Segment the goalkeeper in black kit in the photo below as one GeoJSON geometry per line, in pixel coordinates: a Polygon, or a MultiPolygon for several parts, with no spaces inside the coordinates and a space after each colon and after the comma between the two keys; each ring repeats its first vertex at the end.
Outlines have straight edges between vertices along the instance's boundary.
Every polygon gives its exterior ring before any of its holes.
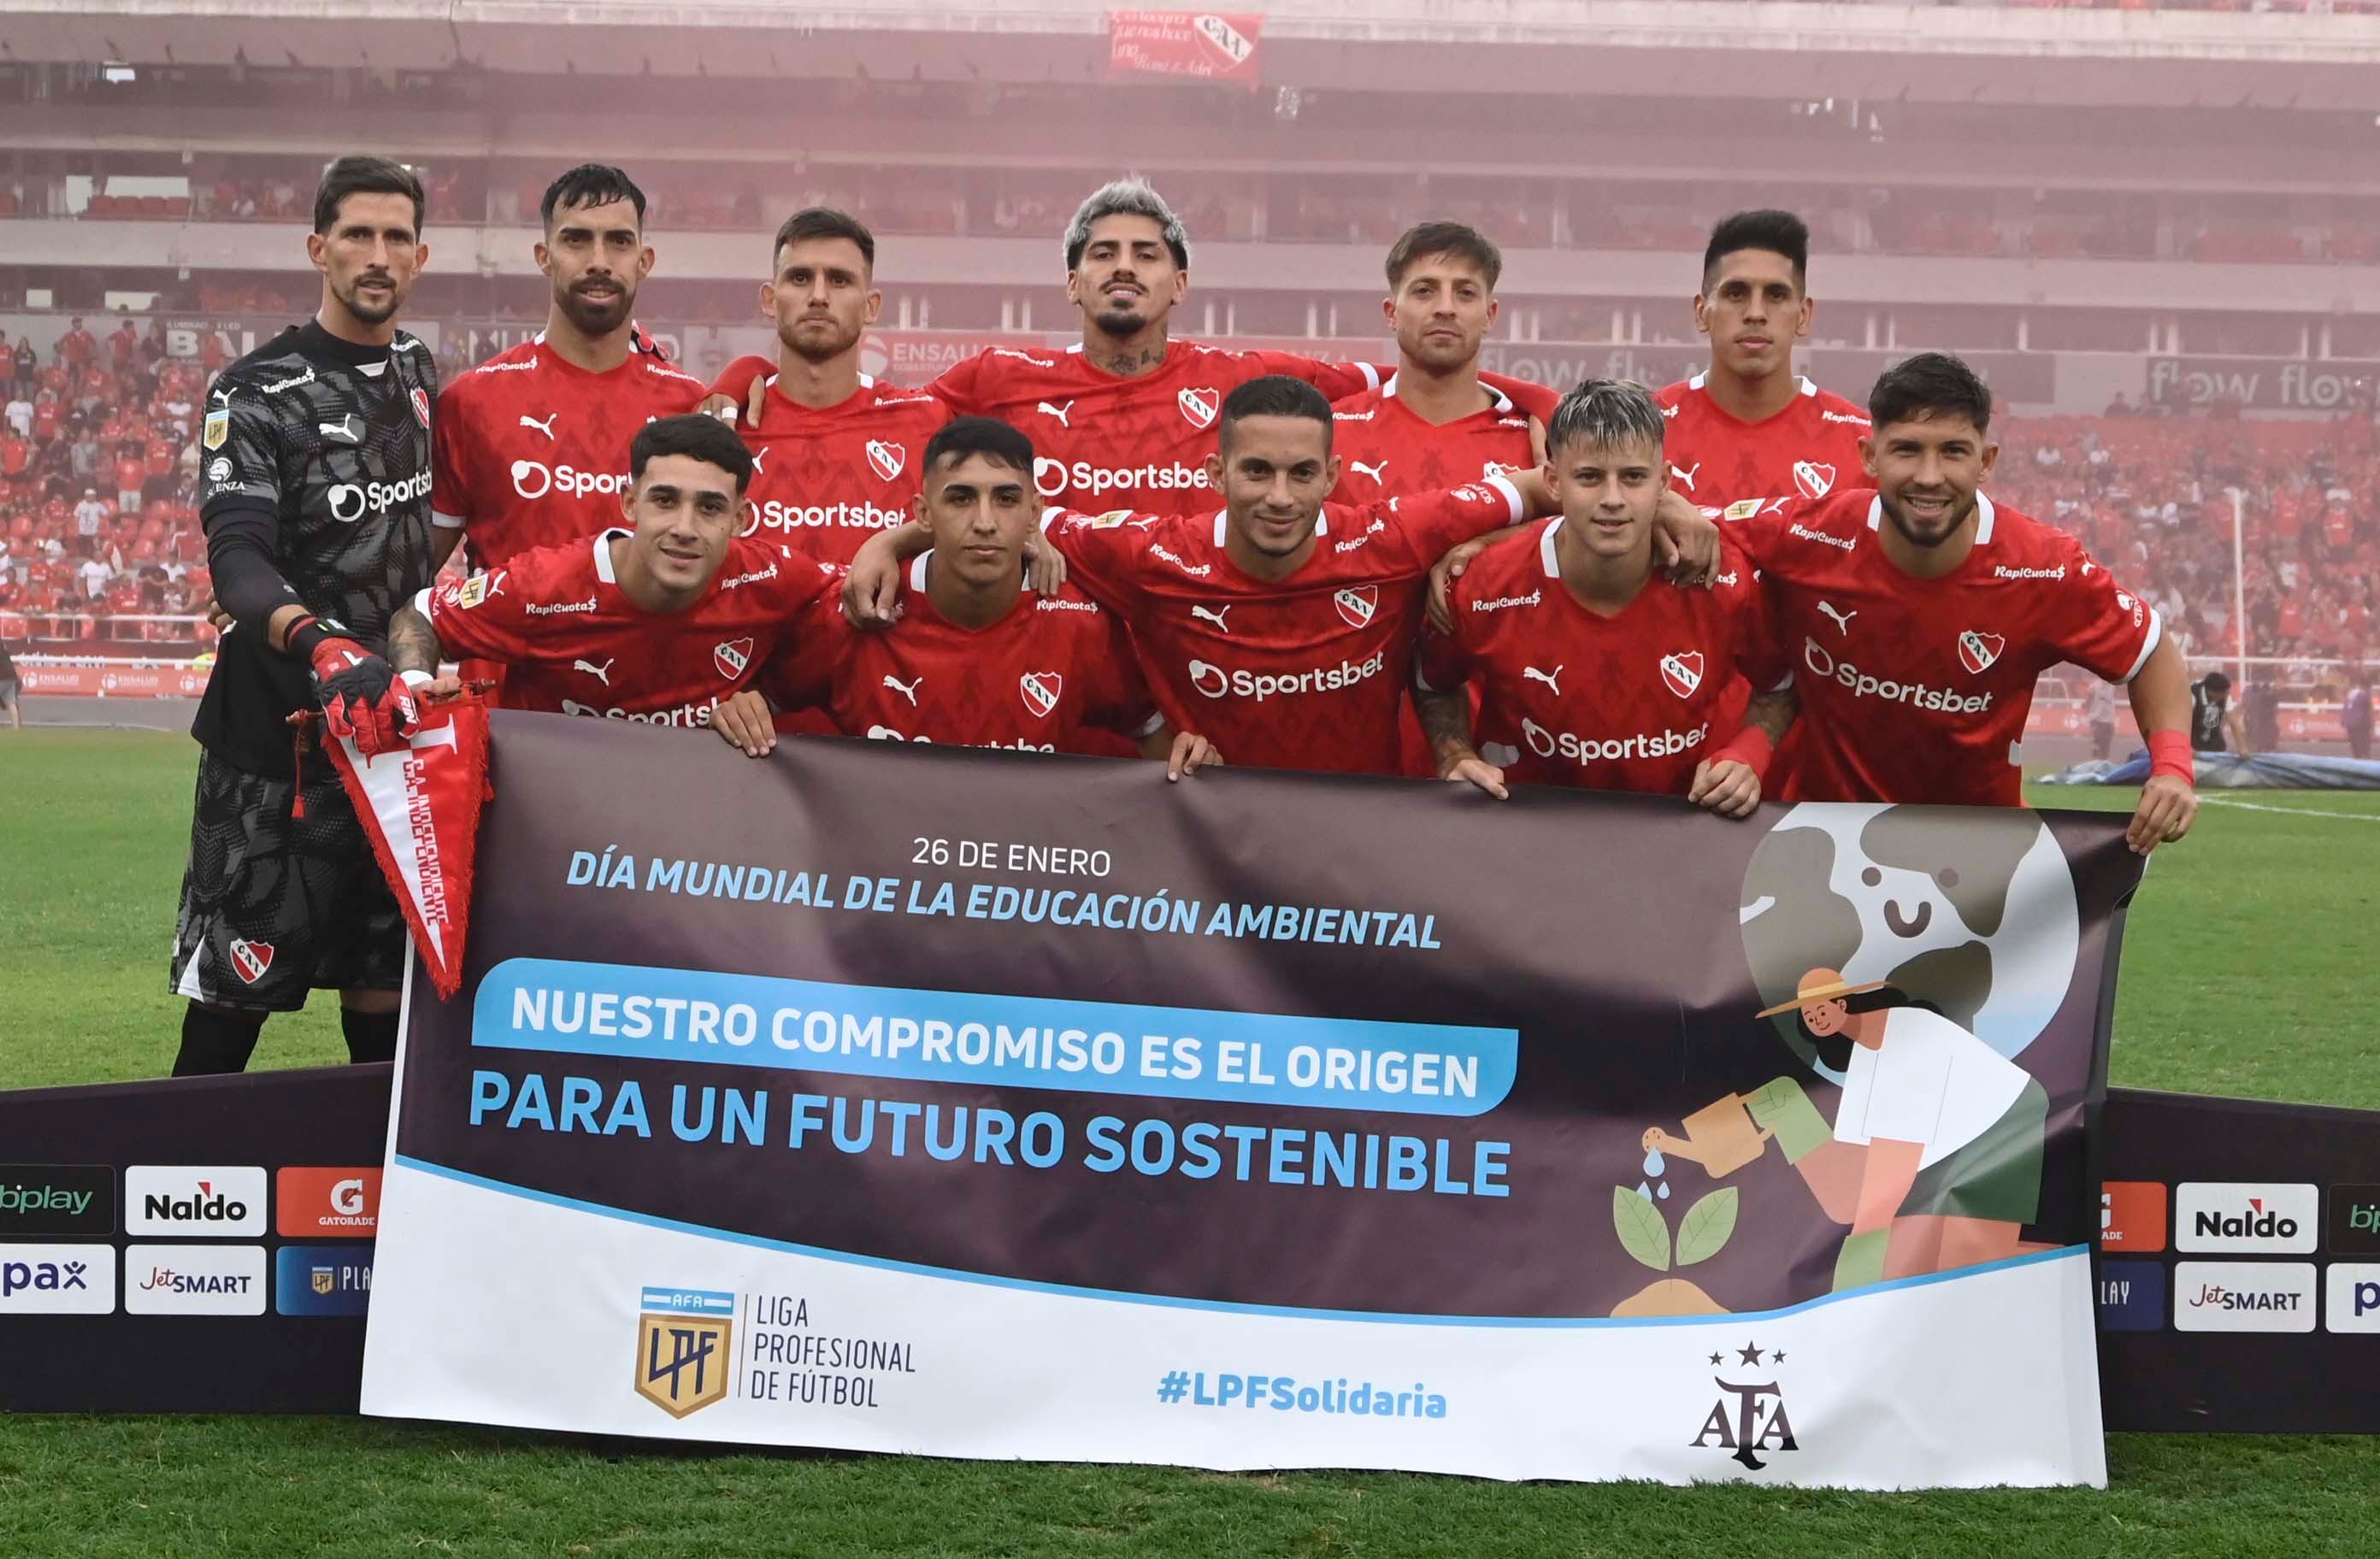
{"type": "Polygon", "coordinates": [[[320,708],[323,729],[370,754],[401,746],[416,721],[411,692],[384,659],[384,635],[396,606],[431,582],[430,428],[437,388],[431,351],[394,323],[429,255],[421,237],[423,187],[410,169],[378,158],[344,157],[328,166],[316,193],[308,255],[323,280],[319,312],[225,369],[210,388],[200,436],[200,506],[216,596],[236,624],[225,635],[192,731],[202,748],[170,978],[174,993],[188,997],[176,1075],[243,1070],[268,1014],[301,1009],[312,988],[339,989],[346,1042],[357,1062],[394,1057],[406,943],[401,914],[318,734],[292,729],[290,715],[320,708]]]}

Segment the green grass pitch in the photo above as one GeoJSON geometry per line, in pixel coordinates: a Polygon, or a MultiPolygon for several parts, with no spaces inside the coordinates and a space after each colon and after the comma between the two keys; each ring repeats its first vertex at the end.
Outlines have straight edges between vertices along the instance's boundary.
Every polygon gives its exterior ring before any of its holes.
{"type": "MultiPolygon", "coordinates": [[[[2369,1555],[2380,1553],[2380,1443],[2352,1438],[2112,1436],[2110,1491],[1871,1495],[1724,1486],[1521,1485],[1397,1474],[1215,1475],[1177,1470],[792,1453],[718,1455],[552,1436],[351,1420],[0,1418],[0,1556],[204,1554],[868,1555],[1240,1554],[1817,1559],[1847,1555],[2369,1555]]],[[[2190,841],[2158,856],[2130,917],[2111,1071],[2119,1084],[2380,1107],[2380,796],[2263,794],[2209,802],[2190,841]]],[[[162,1073],[176,1045],[180,1003],[165,994],[165,972],[195,761],[186,739],[130,732],[30,731],[0,741],[0,1088],[120,1080],[162,1073]]],[[[332,1001],[267,1027],[259,1066],[318,1065],[345,1057],[332,1001]]],[[[2035,804],[2130,809],[2131,792],[2034,790],[2035,804]]],[[[1628,1403],[1579,1401],[1575,1411],[1626,1413],[1628,1403]]]]}

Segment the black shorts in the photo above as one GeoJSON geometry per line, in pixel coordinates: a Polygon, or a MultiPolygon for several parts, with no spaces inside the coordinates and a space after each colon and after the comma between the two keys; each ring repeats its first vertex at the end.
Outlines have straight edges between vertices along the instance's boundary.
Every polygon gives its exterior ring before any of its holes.
{"type": "Polygon", "coordinates": [[[19,694],[19,681],[13,677],[0,678],[0,709],[12,709],[17,707],[19,694]]]}
{"type": "Polygon", "coordinates": [[[181,894],[169,990],[211,1004],[263,1011],[297,1011],[311,988],[398,990],[405,971],[406,934],[402,917],[343,786],[335,776],[304,783],[304,816],[292,817],[293,780],[252,774],[202,750],[198,771],[189,852],[181,894]]]}

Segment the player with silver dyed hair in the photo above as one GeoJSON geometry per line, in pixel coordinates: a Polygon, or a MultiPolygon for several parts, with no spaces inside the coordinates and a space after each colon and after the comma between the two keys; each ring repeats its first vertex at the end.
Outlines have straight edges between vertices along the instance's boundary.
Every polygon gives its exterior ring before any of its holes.
{"type": "Polygon", "coordinates": [[[1663,452],[1665,422],[1649,388],[1634,380],[1588,379],[1562,396],[1548,427],[1547,445],[1549,458],[1559,462],[1570,446],[1582,444],[1594,450],[1648,453],[1657,465],[1663,452]]]}
{"type": "Polygon", "coordinates": [[[1167,345],[1169,315],[1187,292],[1189,258],[1187,237],[1179,217],[1148,181],[1134,175],[1104,184],[1083,201],[1066,228],[1063,242],[1069,301],[1084,312],[1086,352],[1118,372],[1131,372],[1162,358],[1167,345]]]}

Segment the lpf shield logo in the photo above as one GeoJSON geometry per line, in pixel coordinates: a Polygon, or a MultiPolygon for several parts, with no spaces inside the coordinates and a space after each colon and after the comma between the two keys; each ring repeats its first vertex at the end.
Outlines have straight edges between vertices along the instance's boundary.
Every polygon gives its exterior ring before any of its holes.
{"type": "Polygon", "coordinates": [[[733,1361],[731,1317],[648,1312],[640,1315],[633,1384],[636,1393],[674,1418],[684,1418],[725,1397],[733,1361]]]}
{"type": "Polygon", "coordinates": [[[749,665],[754,641],[750,636],[721,643],[714,647],[714,665],[722,677],[732,682],[741,677],[749,665]]]}
{"type": "Polygon", "coordinates": [[[865,444],[865,453],[868,464],[880,479],[889,482],[899,477],[905,464],[905,447],[871,439],[865,444]]]}
{"type": "Polygon", "coordinates": [[[2002,635],[1971,629],[1961,633],[1957,642],[1958,656],[1962,665],[1972,673],[1981,674],[1995,663],[2004,649],[2005,640],[2002,635]]]}
{"type": "Polygon", "coordinates": [[[1824,497],[1831,490],[1836,479],[1836,467],[1829,464],[1820,464],[1798,460],[1793,466],[1793,478],[1802,496],[1814,501],[1824,497]]]}
{"type": "Polygon", "coordinates": [[[1183,415],[1194,427],[1202,430],[1213,426],[1219,412],[1220,399],[1213,389],[1202,387],[1184,387],[1178,392],[1177,404],[1183,415]]]}
{"type": "Polygon", "coordinates": [[[1037,719],[1047,718],[1057,707],[1062,688],[1062,678],[1060,673],[1025,673],[1020,680],[1020,692],[1026,708],[1037,719]]]}
{"type": "Polygon", "coordinates": [[[1370,624],[1377,611],[1378,586],[1343,587],[1333,595],[1333,604],[1339,614],[1351,627],[1361,629],[1370,624]]]}
{"type": "Polygon", "coordinates": [[[425,391],[418,387],[410,391],[410,405],[420,426],[426,429],[431,427],[431,403],[425,391]]]}
{"type": "Polygon", "coordinates": [[[328,1296],[334,1291],[336,1280],[335,1269],[329,1267],[312,1267],[310,1272],[311,1291],[318,1295],[328,1296]]]}
{"type": "Polygon", "coordinates": [[[1704,677],[1705,659],[1701,652],[1685,652],[1664,655],[1658,663],[1659,673],[1664,683],[1671,692],[1681,698],[1690,697],[1698,688],[1704,677]]]}

